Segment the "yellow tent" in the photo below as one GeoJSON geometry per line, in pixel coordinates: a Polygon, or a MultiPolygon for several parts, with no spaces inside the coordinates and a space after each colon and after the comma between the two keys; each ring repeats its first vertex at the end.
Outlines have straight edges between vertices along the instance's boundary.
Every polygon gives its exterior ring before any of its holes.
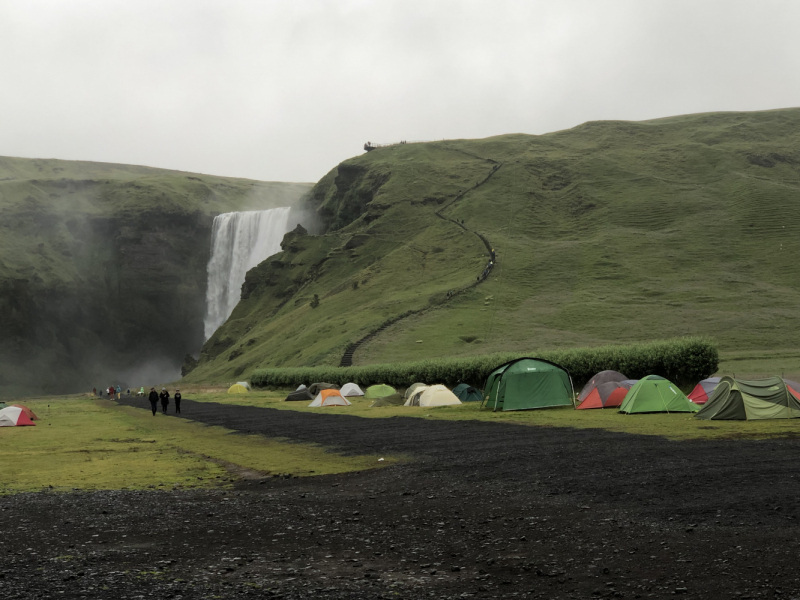
{"type": "Polygon", "coordinates": [[[249,385],[245,382],[237,382],[228,389],[228,394],[244,394],[248,393],[249,389],[249,385]]]}

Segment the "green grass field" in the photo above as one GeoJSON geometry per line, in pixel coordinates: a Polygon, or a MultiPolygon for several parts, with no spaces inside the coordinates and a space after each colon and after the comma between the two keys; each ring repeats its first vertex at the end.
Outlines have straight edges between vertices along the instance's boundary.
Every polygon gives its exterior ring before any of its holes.
{"type": "Polygon", "coordinates": [[[352,406],[346,407],[338,406],[308,409],[309,402],[284,402],[288,391],[255,391],[245,395],[229,395],[223,391],[206,389],[186,396],[195,400],[305,412],[355,416],[365,418],[389,418],[401,416],[425,419],[460,420],[476,420],[538,427],[591,428],[623,433],[661,436],[673,440],[706,439],[760,439],[794,437],[800,434],[800,420],[738,421],[713,421],[698,420],[684,413],[623,415],[612,409],[578,411],[571,408],[554,408],[524,411],[496,412],[479,408],[479,403],[468,403],[457,406],[428,408],[399,406],[370,408],[371,400],[360,398],[350,398],[352,406]]]}
{"type": "Polygon", "coordinates": [[[273,475],[312,476],[370,469],[396,462],[396,458],[364,456],[343,456],[314,445],[293,443],[251,435],[239,435],[218,427],[210,427],[180,419],[163,417],[160,413],[153,417],[150,411],[121,406],[107,400],[71,397],[51,397],[23,401],[40,418],[34,427],[0,427],[0,494],[42,490],[111,489],[225,487],[240,478],[258,478],[273,475]]]}
{"type": "Polygon", "coordinates": [[[252,291],[205,347],[202,365],[188,381],[231,381],[262,367],[337,364],[346,346],[390,319],[411,310],[423,311],[390,326],[355,353],[355,364],[387,363],[433,357],[557,349],[700,335],[714,339],[736,368],[773,370],[770,362],[736,358],[766,352],[789,370],[796,352],[794,333],[800,326],[800,239],[793,224],[800,221],[800,108],[762,112],[700,114],[641,122],[595,122],[542,136],[506,135],[480,140],[456,140],[382,148],[346,161],[315,186],[311,201],[332,226],[325,235],[305,239],[251,272],[252,291]],[[497,251],[498,265],[486,282],[447,301],[446,292],[472,284],[488,259],[483,243],[471,232],[483,233],[497,251]],[[318,308],[308,305],[314,293],[321,299],[318,308]]]}

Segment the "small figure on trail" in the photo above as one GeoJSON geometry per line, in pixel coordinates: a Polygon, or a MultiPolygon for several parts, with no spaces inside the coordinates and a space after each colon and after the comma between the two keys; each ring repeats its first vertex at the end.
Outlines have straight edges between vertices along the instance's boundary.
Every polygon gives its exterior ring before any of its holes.
{"type": "Polygon", "coordinates": [[[93,396],[97,396],[97,391],[96,387],[94,387],[92,392],[93,396]]]}
{"type": "Polygon", "coordinates": [[[156,414],[159,397],[158,393],[156,392],[154,387],[152,387],[148,398],[150,403],[153,416],[157,415],[156,414]]]}
{"type": "Polygon", "coordinates": [[[116,395],[117,399],[120,399],[121,397],[121,387],[118,385],[117,384],[116,391],[116,395]]]}
{"type": "Polygon", "coordinates": [[[495,259],[495,251],[492,247],[491,252],[491,260],[494,261],[495,259]]]}
{"type": "Polygon", "coordinates": [[[131,392],[130,388],[127,388],[126,395],[129,396],[131,395],[131,392]]]}
{"type": "Polygon", "coordinates": [[[175,406],[175,410],[176,414],[180,413],[181,412],[180,407],[182,396],[179,389],[176,389],[175,392],[174,396],[175,406]]]}
{"type": "Polygon", "coordinates": [[[107,389],[108,397],[111,399],[113,399],[115,395],[115,392],[113,386],[111,386],[107,389]]]}
{"type": "Polygon", "coordinates": [[[144,387],[142,386],[138,394],[138,395],[143,397],[145,394],[144,387]]]}
{"type": "Polygon", "coordinates": [[[166,388],[162,388],[162,390],[159,396],[161,401],[162,409],[162,414],[167,414],[167,407],[169,403],[170,394],[167,392],[166,388]]]}

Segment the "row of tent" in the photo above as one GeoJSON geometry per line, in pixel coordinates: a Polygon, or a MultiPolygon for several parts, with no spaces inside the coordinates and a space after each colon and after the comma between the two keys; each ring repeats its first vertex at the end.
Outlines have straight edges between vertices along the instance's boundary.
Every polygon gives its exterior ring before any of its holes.
{"type": "Polygon", "coordinates": [[[32,410],[25,406],[16,404],[0,409],[0,427],[29,426],[35,426],[34,421],[39,419],[32,410]]]}
{"type": "Polygon", "coordinates": [[[314,383],[309,386],[302,384],[286,397],[285,401],[312,401],[309,407],[339,406],[351,405],[348,398],[363,397],[374,400],[370,407],[375,407],[396,405],[429,407],[455,405],[465,402],[481,401],[483,392],[466,384],[457,385],[452,391],[443,385],[429,385],[422,383],[412,384],[402,395],[394,387],[384,384],[379,384],[368,387],[365,392],[356,383],[348,383],[341,387],[327,383],[314,383]]]}

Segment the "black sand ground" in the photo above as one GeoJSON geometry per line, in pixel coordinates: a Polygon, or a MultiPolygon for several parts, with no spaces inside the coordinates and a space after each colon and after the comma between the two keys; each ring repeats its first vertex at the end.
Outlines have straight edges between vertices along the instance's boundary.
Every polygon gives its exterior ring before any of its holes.
{"type": "MultiPolygon", "coordinates": [[[[233,491],[167,491],[23,494],[0,498],[0,598],[494,598],[669,598],[800,598],[800,556],[798,552],[798,488],[800,445],[797,440],[684,442],[598,431],[527,427],[479,422],[428,421],[410,418],[364,419],[338,414],[311,415],[294,412],[183,401],[184,417],[241,431],[329,445],[355,453],[406,454],[414,461],[375,471],[311,478],[274,477],[237,482],[233,491]]],[[[142,400],[122,401],[141,406],[142,400]]]]}

